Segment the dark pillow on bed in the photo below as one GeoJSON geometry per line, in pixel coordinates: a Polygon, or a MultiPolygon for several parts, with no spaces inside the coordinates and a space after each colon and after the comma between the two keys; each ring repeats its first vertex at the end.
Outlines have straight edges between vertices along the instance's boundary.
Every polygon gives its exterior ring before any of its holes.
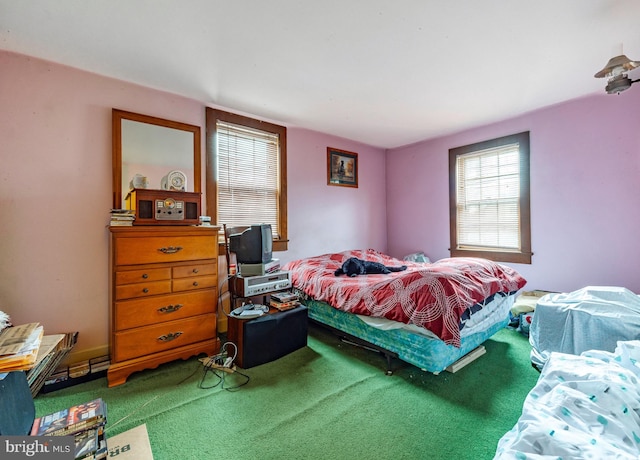
{"type": "Polygon", "coordinates": [[[399,272],[407,269],[406,264],[398,267],[388,267],[380,263],[376,262],[362,260],[354,257],[349,258],[343,263],[341,268],[337,269],[334,273],[336,277],[343,274],[353,277],[360,275],[373,274],[388,274],[392,272],[399,272]]]}

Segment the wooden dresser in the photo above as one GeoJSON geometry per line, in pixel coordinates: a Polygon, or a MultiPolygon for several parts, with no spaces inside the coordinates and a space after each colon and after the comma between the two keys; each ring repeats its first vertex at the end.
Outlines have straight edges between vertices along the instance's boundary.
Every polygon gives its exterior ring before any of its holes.
{"type": "Polygon", "coordinates": [[[124,384],[130,373],[149,368],[154,368],[163,363],[180,358],[185,359],[201,353],[212,355],[218,352],[221,344],[217,335],[218,265],[218,227],[171,226],[111,227],[111,290],[110,345],[111,365],[108,371],[108,387],[124,384]]]}

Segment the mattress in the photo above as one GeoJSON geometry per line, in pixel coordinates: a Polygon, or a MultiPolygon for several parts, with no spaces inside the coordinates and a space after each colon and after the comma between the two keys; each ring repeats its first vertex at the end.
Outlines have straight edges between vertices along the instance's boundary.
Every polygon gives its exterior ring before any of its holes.
{"type": "MultiPolygon", "coordinates": [[[[461,339],[477,332],[481,332],[488,328],[498,318],[502,318],[509,313],[515,301],[514,296],[509,296],[506,299],[506,294],[497,294],[489,299],[475,305],[468,310],[473,312],[460,328],[460,335],[461,339]]],[[[384,330],[403,329],[409,332],[426,336],[428,338],[438,338],[434,333],[422,327],[412,324],[407,324],[378,317],[374,317],[361,315],[356,315],[367,324],[373,327],[384,330]]]]}
{"type": "Polygon", "coordinates": [[[481,320],[465,332],[466,327],[462,329],[460,348],[448,344],[434,336],[429,336],[428,331],[416,332],[399,323],[392,325],[388,323],[368,324],[360,316],[340,311],[323,302],[309,299],[304,302],[308,308],[309,318],[396,354],[398,358],[425,371],[437,374],[476,348],[508,324],[510,309],[514,301],[515,295],[497,296],[492,300],[491,308],[483,308],[484,314],[480,316],[481,320]]]}

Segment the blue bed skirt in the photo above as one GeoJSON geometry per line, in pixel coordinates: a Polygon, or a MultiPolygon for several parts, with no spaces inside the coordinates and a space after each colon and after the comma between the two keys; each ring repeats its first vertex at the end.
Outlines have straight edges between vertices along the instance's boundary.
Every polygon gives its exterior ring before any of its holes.
{"type": "Polygon", "coordinates": [[[446,344],[440,339],[428,337],[401,329],[383,330],[368,325],[355,315],[338,310],[325,303],[308,299],[303,302],[308,308],[309,318],[332,328],[346,333],[394,354],[400,359],[425,371],[437,374],[479,346],[501,329],[507,326],[509,320],[508,316],[494,323],[484,330],[462,338],[460,348],[446,344]]]}

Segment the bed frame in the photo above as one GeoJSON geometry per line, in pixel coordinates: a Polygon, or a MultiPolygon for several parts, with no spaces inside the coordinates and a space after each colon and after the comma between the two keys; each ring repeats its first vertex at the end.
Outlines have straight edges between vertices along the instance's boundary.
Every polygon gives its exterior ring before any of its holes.
{"type": "Polygon", "coordinates": [[[387,366],[386,371],[386,375],[392,375],[393,371],[392,360],[399,358],[398,354],[361,339],[355,336],[311,318],[311,321],[331,331],[335,335],[344,343],[362,348],[382,354],[386,361],[387,366]]]}

